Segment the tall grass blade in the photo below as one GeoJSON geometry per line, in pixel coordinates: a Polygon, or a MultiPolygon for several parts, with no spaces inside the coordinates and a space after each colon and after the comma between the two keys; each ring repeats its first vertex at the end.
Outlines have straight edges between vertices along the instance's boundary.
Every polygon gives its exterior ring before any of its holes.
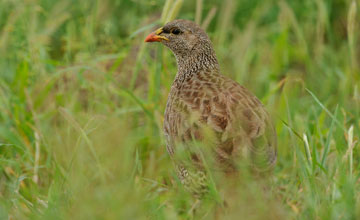
{"type": "Polygon", "coordinates": [[[180,10],[182,6],[183,2],[183,0],[176,0],[168,14],[166,18],[165,23],[166,23],[173,20],[177,17],[180,10]]]}
{"type": "Polygon", "coordinates": [[[319,105],[334,121],[341,129],[345,131],[344,127],[343,126],[330,111],[322,104],[319,100],[309,89],[305,88],[306,90],[313,98],[319,105]]]}
{"type": "Polygon", "coordinates": [[[352,178],[353,172],[353,149],[356,143],[356,141],[354,141],[354,137],[353,133],[354,127],[352,124],[347,132],[347,135],[348,149],[344,157],[344,160],[348,159],[349,165],[349,174],[350,178],[352,178]]]}
{"type": "Polygon", "coordinates": [[[306,134],[304,132],[303,137],[305,148],[306,155],[309,165],[310,163],[310,167],[312,167],[312,158],[309,144],[308,139],[306,134]]]}
{"type": "Polygon", "coordinates": [[[201,23],[202,16],[203,6],[203,0],[196,0],[196,7],[195,18],[195,22],[200,25],[201,23]]]}
{"type": "Polygon", "coordinates": [[[205,18],[202,24],[201,23],[201,27],[205,30],[207,30],[208,27],[215,16],[217,11],[217,8],[216,7],[212,7],[211,9],[205,18]]]}
{"type": "Polygon", "coordinates": [[[355,0],[353,0],[350,5],[350,6],[347,19],[347,30],[348,42],[350,54],[352,68],[356,67],[357,63],[356,54],[356,40],[355,36],[356,36],[355,32],[356,20],[357,4],[355,0]]]}
{"type": "Polygon", "coordinates": [[[164,25],[167,21],[167,18],[170,11],[170,9],[173,3],[173,0],[166,0],[165,4],[162,11],[161,17],[161,21],[164,25]]]}
{"type": "Polygon", "coordinates": [[[63,115],[63,116],[69,123],[71,125],[79,132],[81,136],[85,141],[90,151],[94,158],[98,168],[100,176],[102,181],[104,181],[105,176],[99,159],[95,149],[92,142],[89,138],[87,134],[83,129],[78,123],[65,108],[59,108],[60,113],[63,115]]]}
{"type": "Polygon", "coordinates": [[[325,145],[323,155],[321,161],[321,166],[323,167],[325,166],[325,162],[329,152],[331,140],[334,126],[336,117],[337,117],[338,106],[337,106],[334,113],[334,119],[332,118],[328,133],[328,134],[325,145]]]}

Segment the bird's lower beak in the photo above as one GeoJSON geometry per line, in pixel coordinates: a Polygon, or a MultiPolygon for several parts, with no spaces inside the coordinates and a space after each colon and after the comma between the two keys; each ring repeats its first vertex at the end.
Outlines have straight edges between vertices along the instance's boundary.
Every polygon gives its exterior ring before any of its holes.
{"type": "Polygon", "coordinates": [[[169,39],[163,36],[160,36],[160,35],[163,31],[162,27],[161,29],[160,27],[159,29],[151,33],[145,38],[145,42],[161,42],[159,41],[164,40],[169,41],[169,39]]]}

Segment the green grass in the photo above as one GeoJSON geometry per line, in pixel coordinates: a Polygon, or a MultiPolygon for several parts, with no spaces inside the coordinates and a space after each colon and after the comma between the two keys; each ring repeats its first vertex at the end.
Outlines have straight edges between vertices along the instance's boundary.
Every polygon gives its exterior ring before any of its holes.
{"type": "Polygon", "coordinates": [[[1,0],[0,8],[0,219],[209,219],[225,215],[229,219],[293,219],[360,219],[360,154],[359,150],[360,112],[360,31],[360,1],[350,0],[267,0],[246,0],[174,1],[74,0],[53,1],[49,0],[1,0]],[[235,206],[219,214],[219,189],[213,189],[209,196],[199,203],[183,189],[177,178],[166,151],[162,131],[163,114],[168,92],[176,72],[176,62],[170,51],[159,45],[143,43],[147,32],[175,17],[195,20],[207,27],[207,31],[213,42],[223,73],[247,87],[261,99],[273,116],[278,136],[278,161],[272,175],[267,179],[258,179],[244,170],[237,184],[224,184],[222,188],[232,189],[233,195],[229,200],[235,206]]]}

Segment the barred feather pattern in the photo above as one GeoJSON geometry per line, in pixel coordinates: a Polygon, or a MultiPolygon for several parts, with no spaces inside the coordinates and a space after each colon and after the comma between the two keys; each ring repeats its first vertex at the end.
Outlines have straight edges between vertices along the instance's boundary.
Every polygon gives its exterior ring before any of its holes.
{"type": "Polygon", "coordinates": [[[164,29],[180,28],[183,34],[178,36],[168,35],[170,40],[162,42],[174,52],[178,67],[178,72],[171,88],[166,107],[164,119],[164,129],[167,145],[167,150],[175,162],[179,178],[186,188],[197,195],[206,191],[206,170],[201,164],[200,156],[194,153],[191,157],[197,169],[188,168],[183,161],[179,161],[176,156],[178,146],[186,146],[190,152],[194,141],[210,143],[215,160],[220,168],[225,172],[237,172],[236,162],[244,156],[250,157],[255,167],[264,171],[273,166],[276,160],[277,152],[276,133],[269,116],[263,105],[258,98],[241,85],[221,74],[218,62],[210,40],[205,32],[193,22],[182,20],[176,20],[165,25],[164,29]],[[211,131],[214,137],[209,142],[203,130],[211,131]]]}

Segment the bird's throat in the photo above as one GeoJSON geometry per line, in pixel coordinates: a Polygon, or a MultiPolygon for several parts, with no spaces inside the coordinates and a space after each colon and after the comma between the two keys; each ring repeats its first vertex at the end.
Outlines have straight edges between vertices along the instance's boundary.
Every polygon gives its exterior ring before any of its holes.
{"type": "Polygon", "coordinates": [[[175,54],[177,62],[178,70],[178,72],[175,80],[179,81],[179,83],[180,83],[187,79],[192,77],[196,74],[200,73],[202,71],[215,72],[219,72],[219,66],[215,53],[212,51],[204,51],[186,55],[177,55],[175,54]]]}

